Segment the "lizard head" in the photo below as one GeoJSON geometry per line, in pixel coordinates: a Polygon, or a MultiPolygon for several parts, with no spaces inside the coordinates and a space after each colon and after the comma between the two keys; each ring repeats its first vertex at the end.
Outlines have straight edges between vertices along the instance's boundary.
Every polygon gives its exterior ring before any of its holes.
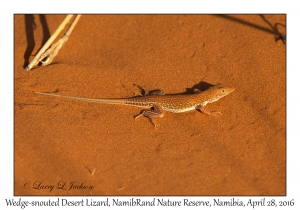
{"type": "Polygon", "coordinates": [[[214,86],[208,89],[208,90],[210,93],[210,103],[213,102],[214,102],[225,96],[229,94],[235,90],[234,88],[226,87],[225,86],[221,84],[218,84],[214,86]]]}

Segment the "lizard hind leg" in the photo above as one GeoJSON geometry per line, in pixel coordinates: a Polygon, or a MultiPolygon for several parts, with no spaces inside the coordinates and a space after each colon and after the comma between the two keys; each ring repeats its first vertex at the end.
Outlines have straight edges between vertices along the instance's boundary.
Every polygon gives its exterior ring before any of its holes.
{"type": "Polygon", "coordinates": [[[133,84],[138,87],[142,92],[140,95],[141,96],[145,96],[149,95],[149,91],[144,87],[136,84],[133,84]]]}
{"type": "Polygon", "coordinates": [[[164,95],[164,91],[160,89],[157,89],[149,91],[144,87],[136,84],[133,84],[138,87],[142,92],[140,95],[141,96],[156,95],[164,95]]]}
{"type": "Polygon", "coordinates": [[[149,110],[142,110],[140,114],[136,115],[134,118],[135,120],[141,116],[143,115],[144,116],[148,118],[152,124],[156,127],[156,125],[153,121],[153,118],[151,117],[163,117],[164,113],[163,114],[163,109],[159,106],[155,105],[149,110]]]}

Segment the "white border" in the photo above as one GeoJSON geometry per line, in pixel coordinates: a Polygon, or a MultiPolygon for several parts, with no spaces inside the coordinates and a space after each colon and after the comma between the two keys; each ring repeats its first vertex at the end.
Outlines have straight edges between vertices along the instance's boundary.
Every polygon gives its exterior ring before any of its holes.
{"type": "MultiPolygon", "coordinates": [[[[296,1],[278,1],[272,0],[264,1],[260,0],[242,1],[238,0],[216,1],[175,1],[164,1],[160,0],[144,1],[139,0],[131,1],[118,0],[100,1],[72,1],[74,2],[52,0],[48,2],[34,1],[15,1],[10,4],[6,1],[6,5],[2,4],[1,9],[1,58],[2,63],[0,72],[1,100],[0,117],[2,138],[0,142],[1,164],[1,173],[0,206],[7,208],[4,198],[11,199],[20,197],[13,197],[14,176],[13,171],[13,83],[14,61],[13,46],[14,42],[13,25],[13,14],[18,13],[107,13],[198,13],[275,13],[287,13],[287,97],[287,158],[288,162],[287,167],[287,197],[275,197],[273,198],[278,200],[282,199],[286,200],[295,199],[295,207],[299,206],[299,165],[299,140],[299,110],[300,106],[299,101],[300,92],[299,64],[299,52],[300,47],[299,42],[299,24],[300,20],[297,8],[296,1]]],[[[44,200],[48,197],[21,197],[25,200],[44,200]]],[[[212,197],[192,197],[189,199],[198,200],[212,200],[212,197]]],[[[79,200],[79,197],[62,197],[71,200],[79,200]]],[[[185,197],[169,197],[177,200],[187,198],[185,197]]],[[[241,200],[248,200],[248,197],[236,197],[241,200]]],[[[89,197],[89,199],[102,200],[98,197],[89,197]]],[[[236,207],[233,209],[246,209],[236,207]]],[[[225,200],[226,197],[219,197],[225,200]]],[[[254,197],[254,199],[259,199],[259,197],[254,197]]],[[[50,198],[54,200],[55,196],[50,198]]],[[[267,197],[269,200],[273,197],[267,197]]]]}

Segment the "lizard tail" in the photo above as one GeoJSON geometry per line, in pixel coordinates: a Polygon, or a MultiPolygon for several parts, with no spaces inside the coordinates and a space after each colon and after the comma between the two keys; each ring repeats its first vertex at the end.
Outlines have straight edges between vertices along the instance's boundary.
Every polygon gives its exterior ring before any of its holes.
{"type": "Polygon", "coordinates": [[[77,100],[92,102],[106,104],[114,104],[125,105],[125,99],[99,99],[87,98],[71,96],[67,96],[56,94],[41,92],[36,92],[34,93],[45,95],[57,97],[72,99],[77,100]]]}

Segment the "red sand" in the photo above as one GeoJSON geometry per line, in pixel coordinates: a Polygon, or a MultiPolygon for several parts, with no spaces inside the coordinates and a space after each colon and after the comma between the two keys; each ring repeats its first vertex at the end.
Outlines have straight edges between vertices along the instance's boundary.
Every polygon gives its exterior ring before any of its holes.
{"type": "Polygon", "coordinates": [[[54,64],[46,67],[39,67],[31,71],[24,70],[24,64],[33,59],[33,56],[54,31],[63,19],[65,15],[15,15],[15,110],[14,191],[15,195],[286,195],[286,46],[281,40],[275,41],[276,31],[274,27],[276,25],[280,33],[285,34],[286,15],[230,15],[231,19],[222,16],[206,15],[83,15],[66,44],[54,60],[54,64]],[[58,90],[58,94],[95,98],[110,98],[129,97],[139,93],[135,83],[151,89],[161,88],[168,94],[190,92],[192,88],[206,89],[209,84],[222,83],[237,90],[215,103],[207,105],[207,109],[222,112],[223,116],[210,116],[194,111],[178,114],[166,113],[163,118],[155,119],[156,128],[144,117],[134,121],[133,116],[140,112],[140,108],[97,104],[39,95],[33,91],[52,92],[58,90]],[[89,188],[65,190],[58,189],[57,186],[68,189],[72,182],[89,188]]]}

